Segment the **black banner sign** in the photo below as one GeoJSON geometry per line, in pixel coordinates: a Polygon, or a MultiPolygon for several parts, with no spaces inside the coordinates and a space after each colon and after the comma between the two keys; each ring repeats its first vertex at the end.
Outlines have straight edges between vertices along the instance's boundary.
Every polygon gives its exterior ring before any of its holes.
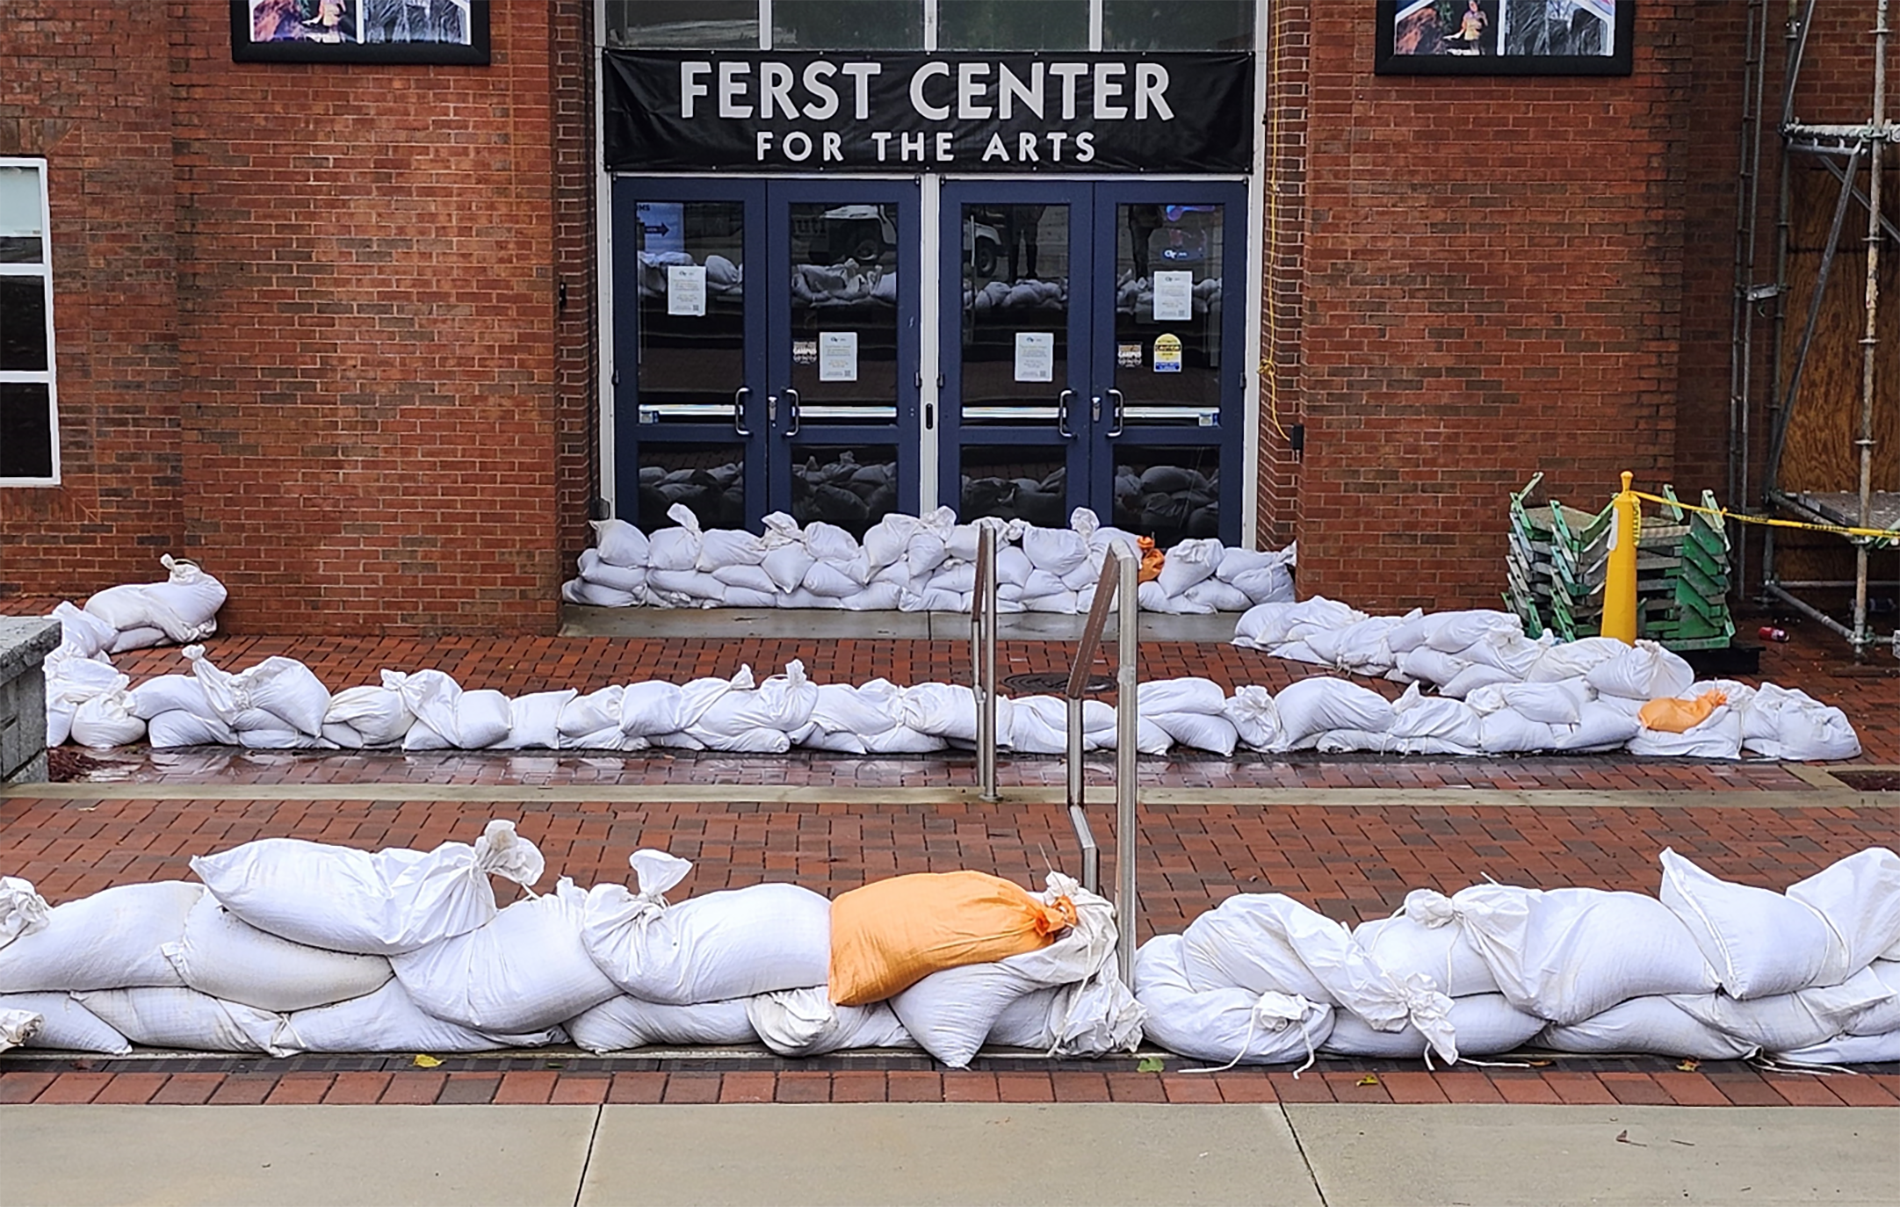
{"type": "Polygon", "coordinates": [[[1254,73],[1252,53],[1061,54],[1057,53],[646,52],[604,51],[605,153],[610,170],[858,171],[1246,173],[1253,163],[1254,73]]]}

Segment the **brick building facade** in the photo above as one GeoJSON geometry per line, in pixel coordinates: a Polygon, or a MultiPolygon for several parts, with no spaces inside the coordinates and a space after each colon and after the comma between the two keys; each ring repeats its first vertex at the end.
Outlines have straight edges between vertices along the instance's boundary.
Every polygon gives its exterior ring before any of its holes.
{"type": "MultiPolygon", "coordinates": [[[[601,150],[596,132],[599,13],[587,0],[495,2],[487,66],[233,63],[227,5],[197,0],[148,5],[12,0],[0,18],[0,155],[47,163],[62,474],[57,486],[0,486],[0,593],[80,596],[116,582],[149,579],[167,550],[200,560],[230,586],[227,630],[362,632],[550,632],[603,475],[601,150]]],[[[1643,0],[1629,77],[1438,77],[1373,75],[1373,26],[1357,5],[1272,0],[1253,31],[1264,91],[1249,254],[1261,283],[1259,363],[1244,413],[1257,432],[1250,537],[1270,545],[1300,541],[1300,587],[1376,609],[1494,603],[1502,580],[1504,496],[1538,471],[1555,497],[1603,499],[1625,467],[1649,484],[1722,491],[1728,456],[1728,367],[1744,4],[1643,0]]],[[[1864,6],[1825,0],[1809,120],[1864,120],[1864,6]]]]}

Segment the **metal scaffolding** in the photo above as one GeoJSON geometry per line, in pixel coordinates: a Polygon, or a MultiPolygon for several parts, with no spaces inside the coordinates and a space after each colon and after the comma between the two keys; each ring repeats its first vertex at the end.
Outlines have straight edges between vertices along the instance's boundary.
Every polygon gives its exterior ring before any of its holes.
{"type": "MultiPolygon", "coordinates": [[[[1780,146],[1773,279],[1764,283],[1755,278],[1761,204],[1762,106],[1768,83],[1767,56],[1771,0],[1749,0],[1738,186],[1731,366],[1729,498],[1752,499],[1753,418],[1757,411],[1754,336],[1762,304],[1771,303],[1768,383],[1766,387],[1767,449],[1760,500],[1771,509],[1817,525],[1900,531],[1900,490],[1876,490],[1873,481],[1881,246],[1887,238],[1900,245],[1900,230],[1881,213],[1883,148],[1900,140],[1900,126],[1885,115],[1889,0],[1867,0],[1871,10],[1872,96],[1869,120],[1855,125],[1803,123],[1796,114],[1796,91],[1810,39],[1817,0],[1788,0],[1778,133],[1780,146]],[[1841,233],[1854,202],[1866,210],[1864,312],[1856,448],[1858,467],[1856,490],[1789,489],[1783,482],[1783,461],[1792,420],[1805,399],[1801,391],[1841,233]],[[1797,156],[1819,162],[1840,184],[1799,342],[1787,353],[1790,238],[1796,205],[1791,175],[1797,156]]],[[[1778,576],[1774,527],[1766,530],[1761,571],[1764,600],[1782,602],[1847,638],[1857,658],[1864,658],[1878,640],[1869,621],[1869,554],[1875,547],[1893,543],[1879,536],[1848,536],[1856,554],[1853,580],[1790,580],[1778,576]],[[1851,622],[1845,624],[1796,592],[1852,588],[1851,622]]],[[[1900,654],[1900,633],[1891,638],[1900,654]]]]}

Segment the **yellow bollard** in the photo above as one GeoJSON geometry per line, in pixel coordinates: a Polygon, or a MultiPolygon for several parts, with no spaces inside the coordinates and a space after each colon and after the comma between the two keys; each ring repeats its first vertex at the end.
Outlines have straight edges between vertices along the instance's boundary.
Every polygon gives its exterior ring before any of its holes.
{"type": "Polygon", "coordinates": [[[1637,568],[1640,525],[1640,503],[1631,489],[1633,474],[1625,470],[1621,475],[1622,489],[1613,502],[1613,522],[1609,548],[1601,630],[1603,636],[1616,638],[1633,645],[1638,633],[1637,568]]]}

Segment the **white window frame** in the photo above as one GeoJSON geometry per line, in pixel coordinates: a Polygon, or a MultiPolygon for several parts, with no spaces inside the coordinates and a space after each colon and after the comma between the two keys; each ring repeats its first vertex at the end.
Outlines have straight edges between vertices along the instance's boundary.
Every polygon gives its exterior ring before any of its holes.
{"type": "Polygon", "coordinates": [[[45,330],[47,369],[33,371],[0,369],[0,383],[44,384],[47,388],[51,447],[50,477],[0,477],[0,487],[58,487],[61,483],[59,420],[56,374],[51,224],[47,161],[42,158],[0,157],[0,168],[26,168],[36,170],[39,181],[42,257],[38,264],[0,263],[0,276],[31,276],[40,278],[44,292],[45,330]]]}

